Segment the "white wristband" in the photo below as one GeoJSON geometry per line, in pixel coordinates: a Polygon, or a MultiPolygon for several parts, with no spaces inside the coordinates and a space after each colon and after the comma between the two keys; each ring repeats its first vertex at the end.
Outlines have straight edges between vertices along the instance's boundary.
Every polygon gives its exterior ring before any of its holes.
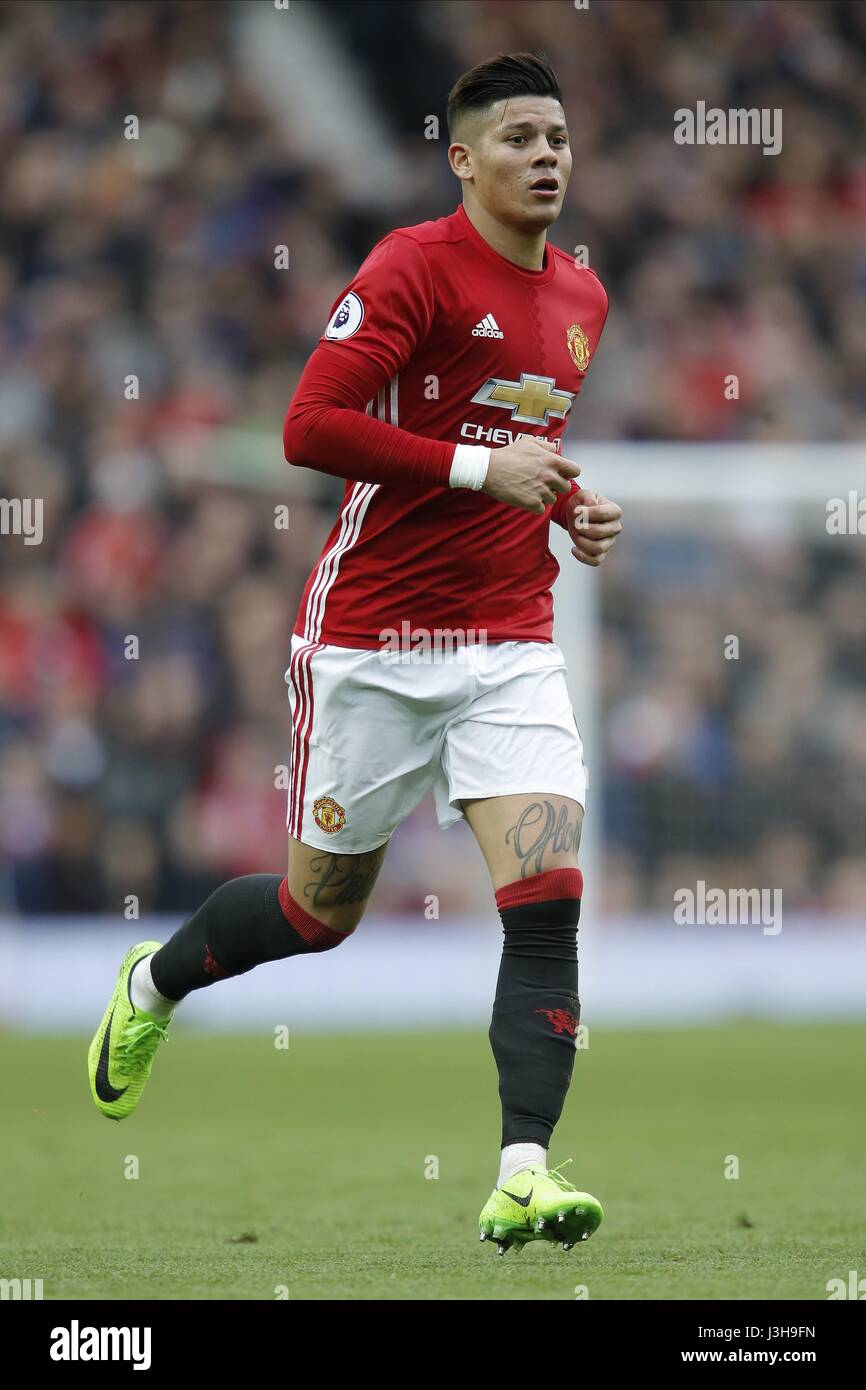
{"type": "Polygon", "coordinates": [[[450,488],[465,487],[480,491],[486,479],[491,451],[489,447],[458,444],[455,449],[451,467],[449,482],[450,488]]]}

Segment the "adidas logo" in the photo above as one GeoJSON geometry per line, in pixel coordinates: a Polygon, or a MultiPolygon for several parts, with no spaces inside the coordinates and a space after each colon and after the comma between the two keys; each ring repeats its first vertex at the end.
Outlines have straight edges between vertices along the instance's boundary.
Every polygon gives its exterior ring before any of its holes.
{"type": "Polygon", "coordinates": [[[482,320],[478,322],[472,332],[472,336],[504,339],[504,334],[499,328],[492,314],[488,313],[482,320]]]}

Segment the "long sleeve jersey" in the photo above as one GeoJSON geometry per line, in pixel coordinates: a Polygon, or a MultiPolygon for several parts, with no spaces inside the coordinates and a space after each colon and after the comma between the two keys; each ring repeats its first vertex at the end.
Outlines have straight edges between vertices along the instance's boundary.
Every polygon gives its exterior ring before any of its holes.
{"type": "Polygon", "coordinates": [[[334,305],[326,328],[306,366],[285,417],[284,448],[287,461],[347,479],[343,504],[303,592],[294,631],[308,641],[375,649],[390,631],[444,629],[483,632],[485,641],[552,640],[552,585],[559,567],[547,544],[551,519],[565,525],[565,493],[539,516],[475,490],[448,486],[456,444],[502,447],[526,434],[555,442],[557,450],[605,322],[609,297],[595,273],[547,242],[541,271],[526,270],[498,254],[477,231],[462,206],[447,217],[395,230],[376,245],[334,305]]]}

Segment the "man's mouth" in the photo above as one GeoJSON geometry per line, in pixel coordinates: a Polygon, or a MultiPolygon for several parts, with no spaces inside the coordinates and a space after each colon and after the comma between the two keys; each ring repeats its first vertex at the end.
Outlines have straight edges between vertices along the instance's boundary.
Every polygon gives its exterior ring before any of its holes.
{"type": "Polygon", "coordinates": [[[557,196],[559,192],[559,180],[552,176],[542,176],[534,181],[530,186],[530,191],[533,195],[544,198],[552,198],[557,196]]]}

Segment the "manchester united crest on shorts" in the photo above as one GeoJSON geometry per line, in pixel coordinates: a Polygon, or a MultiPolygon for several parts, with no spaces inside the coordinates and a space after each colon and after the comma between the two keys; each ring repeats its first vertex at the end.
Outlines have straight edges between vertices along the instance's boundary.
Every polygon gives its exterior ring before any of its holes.
{"type": "Polygon", "coordinates": [[[318,798],[314,803],[313,810],[314,819],[319,828],[328,834],[335,833],[343,827],[346,821],[346,813],[344,808],[330,796],[318,798]]]}
{"type": "Polygon", "coordinates": [[[570,355],[579,371],[585,371],[588,366],[590,357],[589,341],[586,334],[579,324],[572,324],[567,331],[567,345],[570,355]]]}

